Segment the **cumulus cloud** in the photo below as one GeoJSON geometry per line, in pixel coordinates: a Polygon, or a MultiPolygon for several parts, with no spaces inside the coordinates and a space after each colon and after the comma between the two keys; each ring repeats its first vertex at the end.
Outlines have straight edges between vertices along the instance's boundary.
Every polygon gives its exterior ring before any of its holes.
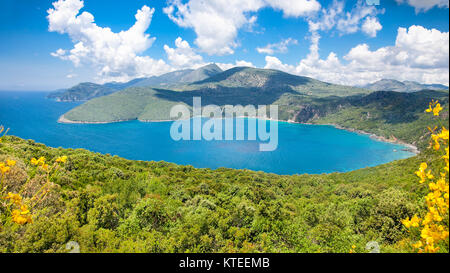
{"type": "Polygon", "coordinates": [[[378,11],[375,6],[371,5],[366,5],[364,1],[359,0],[355,6],[350,12],[346,12],[344,17],[339,19],[337,22],[337,29],[343,33],[354,33],[360,30],[362,19],[366,18],[367,21],[368,16],[372,16],[371,21],[375,19],[377,23],[381,26],[376,18],[373,17],[377,15],[378,11]]]}
{"type": "Polygon", "coordinates": [[[318,1],[312,0],[265,0],[263,4],[267,5],[275,9],[282,10],[285,17],[298,17],[308,15],[315,12],[319,10],[321,6],[318,1]]]}
{"type": "Polygon", "coordinates": [[[426,83],[439,83],[448,85],[449,79],[449,33],[414,25],[408,28],[399,28],[395,44],[392,46],[382,47],[376,50],[371,50],[367,44],[359,44],[353,48],[340,60],[336,54],[331,52],[326,59],[320,59],[317,54],[310,54],[295,66],[283,64],[278,58],[271,56],[266,57],[266,68],[273,68],[300,75],[308,76],[329,82],[352,85],[362,85],[385,78],[395,78],[401,80],[411,80],[426,83]]]}
{"type": "Polygon", "coordinates": [[[291,45],[298,44],[298,41],[294,39],[290,38],[288,38],[283,40],[278,43],[273,44],[269,44],[264,47],[260,48],[260,47],[257,48],[257,52],[263,54],[267,54],[271,55],[275,53],[286,53],[288,50],[288,46],[291,45]]]}
{"type": "Polygon", "coordinates": [[[81,0],[59,0],[53,3],[53,8],[49,9],[47,18],[49,23],[49,31],[56,32],[63,34],[68,34],[74,44],[73,49],[69,50],[59,49],[50,54],[61,59],[72,61],[76,67],[82,64],[92,65],[96,68],[98,79],[102,81],[112,80],[123,81],[133,78],[160,74],[171,70],[171,67],[162,60],[155,60],[148,56],[138,56],[151,46],[155,38],[145,33],[150,25],[154,11],[154,9],[144,6],[135,14],[136,23],[128,30],[117,33],[112,32],[110,28],[97,26],[91,13],[85,11],[80,14],[80,10],[84,7],[84,2],[81,0]]]}
{"type": "Polygon", "coordinates": [[[335,0],[329,7],[320,9],[322,10],[316,16],[308,18],[309,27],[311,32],[324,31],[328,31],[334,29],[336,29],[340,35],[350,34],[355,33],[361,30],[365,33],[372,37],[376,36],[377,31],[381,30],[382,26],[376,17],[379,13],[383,13],[385,10],[375,8],[376,6],[366,4],[365,1],[359,0],[357,1],[350,11],[345,12],[344,7],[345,2],[335,0]]]}
{"type": "Polygon", "coordinates": [[[415,8],[416,13],[423,12],[421,11],[425,12],[432,8],[436,6],[440,8],[449,8],[449,0],[396,0],[397,3],[401,4],[405,3],[415,8]]]}
{"type": "MultiPolygon", "coordinates": [[[[180,36],[175,41],[175,48],[172,48],[167,45],[163,46],[166,53],[171,66],[175,69],[184,69],[191,68],[195,69],[204,66],[208,64],[208,62],[205,62],[202,56],[196,53],[194,49],[190,45],[187,41],[183,40],[180,36]]],[[[252,63],[242,60],[238,60],[233,63],[216,63],[222,70],[227,70],[234,67],[244,66],[249,67],[255,67],[252,63]]]]}
{"type": "Polygon", "coordinates": [[[170,19],[181,27],[192,28],[196,33],[197,37],[195,43],[202,51],[210,55],[224,55],[234,53],[234,48],[238,45],[236,41],[238,30],[245,26],[253,25],[256,21],[256,17],[251,14],[265,7],[270,7],[282,11],[285,17],[296,17],[305,16],[314,13],[320,9],[320,4],[315,0],[249,0],[245,1],[237,0],[211,0],[207,1],[199,0],[190,0],[184,4],[181,0],[170,0],[168,6],[163,9],[170,19]]]}
{"type": "Polygon", "coordinates": [[[197,68],[205,65],[205,63],[202,56],[195,53],[194,49],[192,49],[188,42],[184,40],[179,36],[175,41],[176,48],[171,48],[167,45],[164,45],[164,49],[167,55],[169,61],[172,66],[178,69],[189,68],[197,68]]]}
{"type": "Polygon", "coordinates": [[[378,30],[379,32],[382,28],[382,26],[379,22],[377,18],[373,17],[367,17],[362,26],[362,31],[372,38],[376,37],[378,30]]]}

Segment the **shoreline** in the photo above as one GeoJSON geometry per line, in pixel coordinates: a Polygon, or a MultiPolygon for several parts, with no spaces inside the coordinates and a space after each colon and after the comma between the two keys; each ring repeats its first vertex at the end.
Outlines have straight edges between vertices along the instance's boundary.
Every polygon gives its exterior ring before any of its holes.
{"type": "Polygon", "coordinates": [[[65,124],[103,124],[116,123],[130,121],[137,120],[135,119],[119,120],[103,122],[93,122],[75,121],[69,120],[63,115],[61,115],[57,121],[58,123],[65,124]]]}
{"type": "MultiPolygon", "coordinates": [[[[283,122],[293,124],[313,125],[332,126],[337,129],[357,133],[357,134],[368,135],[372,139],[379,141],[388,143],[401,145],[407,147],[403,150],[414,153],[416,155],[420,154],[419,149],[415,145],[396,139],[391,139],[361,130],[350,128],[344,127],[337,124],[324,124],[304,123],[298,122],[291,120],[280,120],[269,118],[264,118],[250,117],[253,118],[279,122],[283,122]]],[[[150,123],[171,122],[175,120],[148,120],[132,119],[120,120],[104,122],[90,122],[72,121],[65,118],[62,114],[56,122],[64,124],[104,124],[115,123],[138,120],[139,122],[150,123]]],[[[250,118],[245,116],[239,116],[238,118],[250,118]]]]}
{"type": "Polygon", "coordinates": [[[406,147],[405,151],[411,152],[415,154],[416,155],[420,154],[420,150],[414,145],[400,140],[394,137],[396,139],[390,139],[383,136],[381,136],[361,130],[350,128],[345,127],[335,124],[310,124],[313,125],[323,125],[332,126],[336,128],[336,129],[345,130],[351,132],[357,133],[358,134],[367,135],[372,139],[379,141],[388,143],[401,145],[406,147]]]}

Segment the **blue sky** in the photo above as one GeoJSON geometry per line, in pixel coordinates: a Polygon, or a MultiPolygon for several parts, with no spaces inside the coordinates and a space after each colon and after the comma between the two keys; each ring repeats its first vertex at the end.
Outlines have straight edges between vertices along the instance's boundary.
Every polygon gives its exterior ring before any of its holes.
{"type": "Polygon", "coordinates": [[[438,0],[380,0],[380,6],[370,6],[364,1],[269,0],[229,1],[171,0],[167,1],[145,0],[112,1],[102,0],[59,0],[59,8],[52,6],[58,1],[34,0],[21,1],[1,0],[0,8],[0,90],[51,90],[69,87],[83,81],[103,82],[108,81],[123,81],[138,77],[156,75],[174,70],[200,66],[212,62],[218,63],[223,69],[243,65],[279,69],[290,73],[312,77],[331,82],[353,85],[360,85],[387,77],[402,80],[417,80],[423,82],[448,84],[448,44],[449,18],[448,1],[438,0]],[[135,17],[138,10],[142,10],[138,30],[119,36],[119,32],[126,31],[138,21],[135,17]],[[82,44],[82,50],[72,51],[76,44],[82,44]],[[47,17],[50,8],[55,9],[51,18],[47,17]],[[80,18],[83,12],[89,13],[91,17],[80,18]]]}

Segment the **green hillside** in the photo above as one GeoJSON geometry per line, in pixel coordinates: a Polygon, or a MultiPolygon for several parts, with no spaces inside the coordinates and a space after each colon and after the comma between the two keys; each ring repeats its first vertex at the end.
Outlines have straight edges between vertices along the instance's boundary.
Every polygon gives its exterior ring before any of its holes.
{"type": "Polygon", "coordinates": [[[367,94],[371,92],[370,90],[355,87],[338,85],[323,82],[307,77],[297,76],[276,70],[252,68],[248,67],[236,67],[201,81],[179,88],[181,90],[196,90],[213,89],[219,92],[224,88],[244,88],[257,88],[263,90],[269,90],[277,94],[281,94],[291,92],[303,95],[311,95],[320,97],[325,96],[345,96],[359,94],[367,94]]]}
{"type": "Polygon", "coordinates": [[[80,107],[77,107],[63,116],[68,119],[73,121],[92,122],[108,122],[130,120],[137,119],[158,121],[159,120],[168,120],[171,107],[179,102],[158,99],[157,95],[157,91],[151,88],[137,88],[130,88],[120,92],[115,93],[109,96],[94,99],[87,102],[80,107]]]}
{"type": "MultiPolygon", "coordinates": [[[[427,153],[408,159],[346,173],[338,173],[326,175],[305,175],[283,176],[245,170],[221,169],[216,170],[200,169],[161,162],[146,162],[126,160],[118,157],[93,153],[85,150],[56,149],[14,137],[5,137],[0,145],[0,161],[12,159],[18,162],[7,176],[6,182],[13,191],[27,181],[31,181],[23,195],[28,196],[38,189],[45,181],[45,177],[30,164],[30,158],[44,157],[51,163],[59,156],[68,156],[67,162],[57,171],[52,173],[50,194],[33,209],[33,223],[21,226],[10,223],[0,227],[0,252],[65,252],[66,243],[73,241],[79,243],[81,252],[294,252],[348,252],[354,244],[356,252],[367,252],[364,247],[370,240],[379,243],[381,252],[412,252],[411,244],[416,239],[401,225],[401,220],[424,210],[423,197],[427,191],[427,185],[418,183],[418,178],[413,174],[420,162],[427,160],[434,169],[443,161],[427,153]]],[[[448,244],[444,243],[439,251],[448,252],[448,244]]]]}
{"type": "MultiPolygon", "coordinates": [[[[369,90],[329,84],[305,77],[294,76],[280,71],[250,68],[238,67],[212,76],[205,80],[186,85],[173,86],[174,91],[165,89],[146,87],[133,87],[102,98],[92,100],[80,106],[65,114],[66,119],[77,122],[108,122],[133,119],[148,120],[166,120],[170,118],[168,109],[173,105],[182,102],[188,105],[192,105],[192,97],[201,95],[203,105],[213,104],[220,105],[268,105],[278,102],[281,98],[289,102],[300,101],[305,102],[310,101],[314,98],[321,98],[329,96],[338,97],[360,94],[369,94],[369,90]]],[[[209,66],[196,71],[203,74],[206,68],[215,72],[214,67],[209,66]]]]}
{"type": "MultiPolygon", "coordinates": [[[[426,126],[438,124],[429,116],[424,113],[423,106],[428,104],[432,99],[439,100],[448,114],[448,91],[423,91],[411,93],[387,92],[382,91],[366,94],[361,94],[359,89],[354,89],[341,86],[330,85],[312,79],[295,76],[272,70],[244,69],[238,72],[229,70],[205,80],[188,86],[184,86],[184,90],[173,91],[164,89],[150,88],[131,88],[100,98],[94,99],[73,109],[64,115],[67,120],[78,122],[110,122],[128,120],[155,121],[170,120],[170,108],[177,104],[183,104],[191,108],[193,97],[201,97],[203,106],[213,104],[221,106],[226,105],[279,105],[279,120],[319,124],[332,124],[347,128],[365,131],[393,140],[397,139],[424,148],[423,137],[427,132],[426,126]],[[306,94],[296,90],[303,88],[302,84],[306,86],[315,86],[315,91],[309,91],[320,95],[306,94]],[[323,95],[330,94],[337,88],[335,95],[323,95]],[[246,74],[252,71],[253,78],[246,74]]],[[[444,115],[444,119],[448,120],[448,115],[444,115]]]]}
{"type": "Polygon", "coordinates": [[[117,89],[107,86],[86,82],[88,83],[81,83],[69,89],[49,94],[47,97],[50,99],[54,99],[58,101],[85,101],[94,98],[108,95],[113,93],[117,91],[117,89]]]}
{"type": "Polygon", "coordinates": [[[364,86],[364,88],[369,89],[375,91],[386,91],[409,92],[415,92],[427,89],[430,90],[447,90],[448,92],[449,87],[439,84],[421,84],[417,82],[409,81],[405,81],[403,82],[391,79],[383,79],[378,81],[364,86]]]}
{"type": "Polygon", "coordinates": [[[66,90],[54,92],[48,95],[47,98],[59,101],[86,101],[91,99],[105,96],[130,87],[165,87],[184,84],[199,81],[222,72],[222,71],[216,64],[211,64],[195,69],[188,69],[175,71],[158,76],[154,76],[146,78],[138,78],[124,83],[116,82],[110,82],[102,85],[93,83],[82,83],[66,90]]]}
{"type": "Polygon", "coordinates": [[[435,120],[432,115],[424,113],[423,105],[427,105],[432,99],[437,100],[441,103],[444,109],[441,116],[443,125],[448,124],[449,120],[449,95],[448,91],[423,91],[412,93],[384,92],[382,91],[373,93],[365,97],[349,100],[349,104],[331,113],[319,117],[312,120],[312,123],[321,124],[336,124],[340,126],[368,132],[394,140],[399,139],[405,142],[416,145],[423,149],[428,145],[428,140],[429,132],[427,127],[439,126],[440,122],[435,120]]]}

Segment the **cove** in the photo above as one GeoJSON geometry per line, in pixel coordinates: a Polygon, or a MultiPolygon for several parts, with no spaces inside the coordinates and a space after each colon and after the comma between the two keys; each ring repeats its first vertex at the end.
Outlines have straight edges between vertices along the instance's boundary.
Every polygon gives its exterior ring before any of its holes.
{"type": "Polygon", "coordinates": [[[52,147],[75,148],[82,148],[101,153],[115,155],[134,160],[164,161],[201,168],[217,169],[221,167],[253,170],[286,175],[307,173],[312,174],[350,171],[362,168],[374,166],[414,156],[405,146],[375,140],[366,135],[337,129],[332,126],[296,124],[274,121],[265,121],[269,124],[278,122],[278,148],[271,152],[259,152],[260,140],[228,141],[175,141],[170,136],[170,129],[172,122],[161,122],[149,123],[134,121],[106,124],[63,124],[57,123],[59,116],[81,103],[63,103],[45,99],[46,92],[0,92],[0,124],[10,128],[10,134],[26,139],[31,139],[52,147]]]}

